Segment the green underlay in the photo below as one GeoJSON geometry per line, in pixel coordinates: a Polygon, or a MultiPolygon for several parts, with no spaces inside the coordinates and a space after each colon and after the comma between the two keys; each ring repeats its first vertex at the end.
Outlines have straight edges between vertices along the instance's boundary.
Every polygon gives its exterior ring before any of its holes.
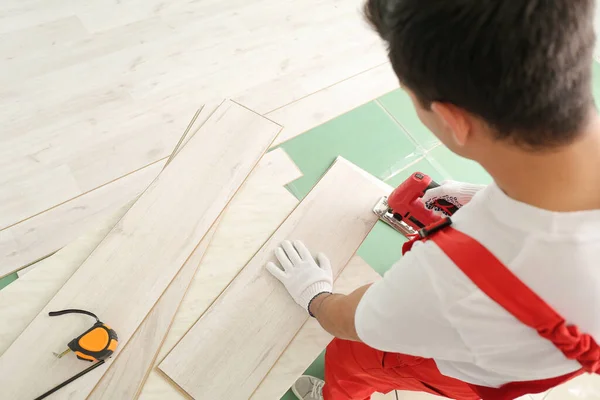
{"type": "Polygon", "coordinates": [[[8,275],[5,277],[0,279],[0,290],[7,286],[11,283],[18,279],[17,273],[13,273],[13,274],[8,275]]]}

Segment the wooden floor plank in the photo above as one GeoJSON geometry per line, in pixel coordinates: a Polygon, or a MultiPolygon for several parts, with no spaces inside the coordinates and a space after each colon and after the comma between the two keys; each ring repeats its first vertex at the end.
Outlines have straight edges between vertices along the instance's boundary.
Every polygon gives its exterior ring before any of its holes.
{"type": "Polygon", "coordinates": [[[279,123],[284,127],[275,144],[279,144],[307,131],[374,99],[400,87],[397,79],[389,63],[385,63],[306,97],[266,114],[270,118],[279,123]]]}
{"type": "MultiPolygon", "coordinates": [[[[385,53],[381,51],[381,43],[366,41],[350,44],[347,49],[342,48],[348,43],[340,43],[340,53],[336,52],[320,58],[312,66],[287,73],[281,77],[273,78],[268,81],[254,87],[247,89],[232,98],[261,114],[266,114],[346,80],[386,62],[387,60],[385,53]],[[347,62],[352,54],[361,54],[352,62],[347,62]],[[263,93],[271,93],[264,97],[263,93]]],[[[362,91],[347,94],[361,98],[362,91]]]]}
{"type": "MultiPolygon", "coordinates": [[[[156,177],[165,165],[166,158],[164,158],[143,168],[66,202],[10,227],[0,231],[0,278],[55,252],[98,224],[125,204],[138,196],[156,177]]],[[[203,105],[197,117],[186,136],[182,138],[179,148],[180,151],[212,114],[223,100],[216,99],[203,105]]]]}
{"type": "MultiPolygon", "coordinates": [[[[172,322],[174,315],[184,296],[218,226],[217,221],[188,259],[167,289],[160,298],[127,344],[118,355],[87,398],[89,400],[110,399],[134,399],[140,390],[147,375],[149,368],[153,365],[159,349],[172,322]]],[[[78,381],[64,390],[63,396],[69,395],[67,391],[76,394],[81,387],[94,386],[94,381],[88,382],[85,376],[78,381]]]]}
{"type": "MultiPolygon", "coordinates": [[[[193,325],[272,234],[298,203],[297,199],[282,186],[300,176],[298,169],[280,148],[267,154],[225,211],[214,238],[170,329],[156,362],[155,367],[193,325]]],[[[166,381],[163,375],[153,368],[143,388],[140,398],[144,400],[173,400],[186,398],[173,385],[166,381]]]]}
{"type": "MultiPolygon", "coordinates": [[[[324,331],[315,319],[309,319],[301,328],[280,357],[252,395],[251,400],[276,399],[281,398],[299,377],[321,353],[332,339],[331,335],[324,331]]],[[[347,294],[362,286],[376,281],[381,278],[360,256],[354,256],[340,274],[335,283],[334,292],[347,294]]]]}
{"type": "MultiPolygon", "coordinates": [[[[0,385],[8,398],[33,398],[81,369],[81,363],[72,357],[58,360],[51,354],[90,324],[83,318],[48,318],[46,313],[52,309],[75,308],[92,309],[118,331],[121,347],[125,345],[150,310],[260,158],[278,132],[280,127],[250,111],[231,102],[226,102],[209,120],[122,219],[119,223],[0,359],[0,385]],[[30,379],[31,375],[37,377],[33,384],[30,379]]],[[[87,393],[77,394],[84,397],[87,393]]]]}
{"type": "MultiPolygon", "coordinates": [[[[229,281],[215,278],[224,275],[231,269],[225,266],[235,264],[231,245],[232,241],[248,242],[247,237],[256,236],[264,225],[275,218],[277,223],[284,219],[278,209],[288,210],[287,202],[276,203],[282,196],[268,196],[276,190],[284,191],[283,185],[300,176],[296,166],[282,149],[277,149],[266,154],[227,208],[220,219],[225,221],[225,227],[219,221],[213,229],[220,233],[214,246],[205,238],[182,269],[113,364],[87,399],[126,400],[136,397],[156,360],[168,330],[170,336],[167,345],[172,338],[171,331],[180,329],[180,321],[172,322],[179,306],[181,316],[198,311],[198,302],[190,305],[190,300],[201,294],[205,299],[213,293],[214,299],[236,274],[231,274],[229,281]],[[218,252],[221,258],[218,264],[211,260],[206,263],[202,261],[197,272],[199,261],[204,253],[203,243],[212,249],[212,253],[218,252]],[[253,230],[252,235],[248,234],[241,225],[251,226],[253,230]],[[186,297],[188,301],[181,305],[187,286],[191,286],[186,297]],[[225,233],[229,247],[221,246],[225,233]],[[266,212],[258,213],[256,209],[262,209],[266,212]],[[192,282],[193,272],[196,276],[192,282]]],[[[239,250],[235,248],[235,254],[239,255],[239,250]]]]}
{"type": "Polygon", "coordinates": [[[282,106],[384,61],[386,55],[376,35],[370,32],[359,11],[362,0],[335,1],[327,0],[254,0],[165,2],[161,0],[126,2],[48,0],[9,5],[0,1],[0,31],[10,36],[12,56],[0,59],[0,70],[5,71],[0,77],[0,143],[0,198],[11,199],[0,203],[0,226],[12,225],[167,156],[196,107],[208,96],[231,96],[251,88],[257,89],[250,97],[270,109],[282,106]],[[16,200],[11,197],[24,186],[37,188],[16,200]]]}
{"type": "Polygon", "coordinates": [[[59,204],[65,200],[71,198],[81,195],[83,191],[76,181],[75,177],[72,172],[71,168],[65,165],[52,167],[26,180],[16,178],[3,182],[0,188],[0,204],[2,207],[2,212],[0,215],[0,229],[4,229],[52,205],[59,204]],[[45,187],[43,194],[39,194],[39,187],[45,187]],[[48,187],[46,182],[55,182],[54,186],[48,187]]]}
{"type": "Polygon", "coordinates": [[[40,262],[28,273],[0,291],[0,356],[4,353],[72,275],[122,217],[131,206],[125,205],[102,220],[92,229],[84,234],[52,256],[40,262]]]}
{"type": "Polygon", "coordinates": [[[381,196],[390,191],[390,187],[343,159],[339,159],[330,170],[259,251],[225,291],[164,360],[159,367],[166,375],[191,396],[197,399],[246,399],[251,395],[307,319],[307,313],[295,304],[282,285],[263,268],[268,260],[274,260],[273,251],[285,239],[299,239],[305,242],[308,248],[326,253],[330,259],[336,277],[352,257],[377,220],[372,211],[373,206],[381,196]]]}
{"type": "Polygon", "coordinates": [[[45,51],[49,51],[55,47],[56,43],[69,43],[75,40],[81,40],[89,37],[89,33],[83,26],[79,18],[72,15],[71,16],[18,31],[4,34],[0,34],[0,53],[4,56],[5,60],[12,60],[20,58],[26,58],[34,54],[45,51]],[[15,37],[19,37],[18,41],[13,40],[15,37]]]}
{"type": "Polygon", "coordinates": [[[7,275],[44,257],[58,250],[92,228],[143,192],[159,173],[164,165],[163,161],[149,166],[99,188],[60,205],[11,227],[0,231],[0,277],[7,275]]]}

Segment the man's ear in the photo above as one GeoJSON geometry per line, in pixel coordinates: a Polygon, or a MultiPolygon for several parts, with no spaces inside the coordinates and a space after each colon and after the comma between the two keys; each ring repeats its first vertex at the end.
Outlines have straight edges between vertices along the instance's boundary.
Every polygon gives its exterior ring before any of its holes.
{"type": "Polygon", "coordinates": [[[463,147],[466,143],[472,130],[472,124],[467,112],[460,108],[452,104],[437,102],[433,102],[431,105],[431,109],[440,119],[444,124],[446,129],[451,133],[453,138],[457,145],[463,147]]]}

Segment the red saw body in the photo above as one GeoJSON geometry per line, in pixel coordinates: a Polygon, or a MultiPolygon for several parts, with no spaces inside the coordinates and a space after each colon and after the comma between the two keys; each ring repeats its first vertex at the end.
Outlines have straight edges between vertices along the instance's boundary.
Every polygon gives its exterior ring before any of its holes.
{"type": "MultiPolygon", "coordinates": [[[[420,229],[442,220],[442,216],[425,207],[421,199],[427,190],[440,186],[427,175],[420,172],[415,172],[392,192],[389,196],[383,197],[378,203],[373,210],[382,220],[407,237],[417,234],[420,229]]],[[[454,205],[442,200],[438,200],[434,206],[435,210],[443,210],[447,215],[451,215],[458,209],[454,205]]]]}

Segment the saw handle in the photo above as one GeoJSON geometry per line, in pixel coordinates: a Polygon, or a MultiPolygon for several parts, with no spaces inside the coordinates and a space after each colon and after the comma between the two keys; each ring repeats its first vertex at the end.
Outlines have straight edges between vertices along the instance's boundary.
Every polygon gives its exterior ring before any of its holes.
{"type": "MultiPolygon", "coordinates": [[[[458,212],[458,207],[444,199],[437,199],[434,204],[434,208],[439,211],[440,209],[444,214],[446,216],[452,216],[457,210],[458,212]]],[[[431,189],[437,188],[441,185],[432,180],[428,186],[425,190],[424,193],[431,189]]]]}
{"type": "Polygon", "coordinates": [[[438,188],[440,185],[436,182],[433,180],[431,180],[431,181],[425,190],[425,192],[426,192],[431,189],[438,188]]]}

